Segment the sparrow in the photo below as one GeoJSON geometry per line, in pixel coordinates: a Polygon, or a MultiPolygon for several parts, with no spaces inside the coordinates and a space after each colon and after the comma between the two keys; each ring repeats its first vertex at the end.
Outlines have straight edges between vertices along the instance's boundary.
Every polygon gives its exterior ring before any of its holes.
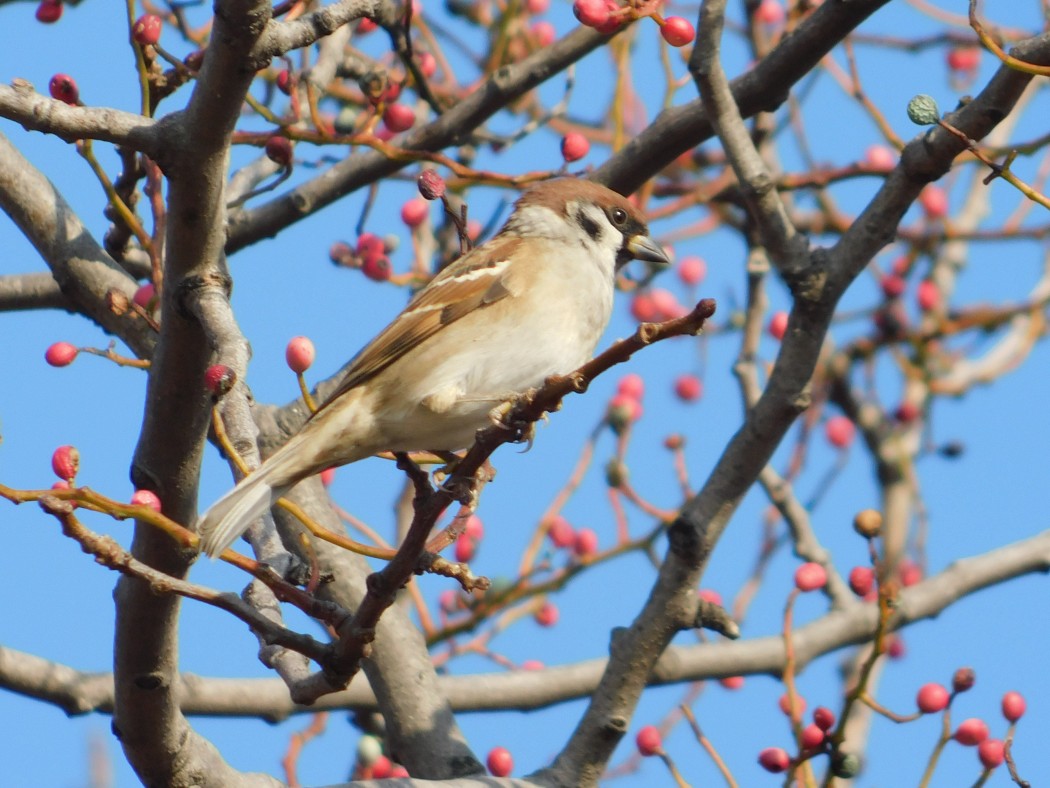
{"type": "Polygon", "coordinates": [[[587,179],[563,178],[539,183],[522,194],[500,233],[450,263],[413,297],[403,311],[348,363],[340,384],[294,436],[205,512],[197,524],[203,550],[213,557],[223,552],[296,483],[329,467],[352,463],[382,451],[450,451],[470,447],[478,430],[488,425],[492,409],[543,383],[548,376],[571,372],[590,359],[611,315],[617,270],[634,258],[658,266],[670,265],[666,253],[650,238],[643,215],[622,195],[587,179]]]}

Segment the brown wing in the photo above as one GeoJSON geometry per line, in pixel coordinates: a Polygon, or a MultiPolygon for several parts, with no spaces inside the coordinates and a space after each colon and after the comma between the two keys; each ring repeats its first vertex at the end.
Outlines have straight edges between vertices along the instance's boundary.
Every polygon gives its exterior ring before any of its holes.
{"type": "Polygon", "coordinates": [[[514,290],[512,279],[508,272],[507,260],[522,239],[514,237],[497,237],[455,261],[440,273],[410,301],[404,310],[351,361],[339,386],[323,403],[319,411],[347,391],[369,380],[427,339],[473,310],[486,307],[510,295],[514,290]]]}

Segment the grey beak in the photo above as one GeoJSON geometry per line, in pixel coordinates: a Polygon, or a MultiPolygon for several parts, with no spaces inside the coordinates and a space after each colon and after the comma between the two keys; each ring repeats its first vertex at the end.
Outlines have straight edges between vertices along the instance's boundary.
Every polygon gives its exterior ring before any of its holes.
{"type": "Polygon", "coordinates": [[[633,258],[660,266],[669,266],[671,262],[664,251],[649,236],[638,234],[627,239],[626,248],[633,258]]]}

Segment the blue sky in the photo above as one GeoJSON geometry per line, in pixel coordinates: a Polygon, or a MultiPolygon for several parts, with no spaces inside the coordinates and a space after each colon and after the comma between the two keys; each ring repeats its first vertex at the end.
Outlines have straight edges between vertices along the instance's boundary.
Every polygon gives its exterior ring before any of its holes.
{"type": "MultiPolygon", "coordinates": [[[[145,374],[84,355],[65,370],[46,366],[42,353],[54,340],[104,348],[108,338],[81,317],[41,312],[0,315],[8,375],[0,379],[0,482],[25,489],[51,484],[50,454],[57,445],[74,443],[83,455],[80,482],[117,498],[131,496],[128,468],[141,418],[145,374]]],[[[936,441],[964,439],[968,451],[955,462],[927,456],[918,465],[931,518],[929,560],[932,570],[1044,529],[1048,423],[1034,403],[1046,386],[1047,351],[1040,346],[1020,369],[960,399],[935,403],[932,428],[936,441]]],[[[401,308],[405,293],[329,264],[326,251],[333,240],[352,240],[364,197],[355,194],[274,239],[248,248],[231,259],[235,308],[254,351],[249,381],[258,400],[284,403],[298,393],[283,360],[285,342],[297,334],[312,336],[319,353],[311,380],[331,374],[401,308]]],[[[1042,577],[1027,577],[966,600],[906,632],[907,656],[886,666],[878,690],[879,701],[900,712],[912,710],[915,690],[927,681],[945,682],[964,663],[977,669],[978,685],[959,701],[958,718],[983,715],[997,737],[1006,729],[997,709],[1003,691],[1020,689],[1030,700],[1014,749],[1023,775],[1037,785],[1050,774],[1039,744],[1050,736],[1047,683],[1040,655],[1050,647],[1050,630],[1041,611],[1047,595],[1042,577]]],[[[0,524],[12,552],[3,583],[8,599],[0,618],[1,643],[86,671],[109,671],[114,576],[85,557],[37,507],[0,504],[0,524]]],[[[640,354],[628,367],[647,379],[645,410],[628,454],[632,483],[646,498],[668,509],[679,503],[664,435],[684,432],[694,487],[702,482],[741,418],[741,403],[731,371],[739,337],[727,335],[670,341],[640,354]],[[706,392],[699,403],[684,405],[671,392],[681,372],[703,373],[706,392]]],[[[589,432],[599,420],[620,376],[611,373],[555,415],[526,455],[505,446],[495,458],[500,478],[485,493],[480,511],[488,531],[473,568],[492,577],[512,574],[537,518],[563,482],[589,432]]],[[[0,49],[0,79],[26,78],[43,90],[55,71],[76,75],[84,101],[135,110],[137,93],[120,7],[94,3],[68,9],[59,25],[39,26],[28,3],[0,9],[0,25],[18,32],[17,41],[0,49]]],[[[591,571],[557,599],[562,621],[548,630],[524,620],[495,639],[493,649],[516,662],[534,658],[557,665],[603,655],[610,628],[631,621],[645,598],[654,573],[646,561],[635,557],[591,571]]],[[[75,718],[33,700],[0,692],[0,719],[10,719],[0,750],[11,785],[77,786],[85,784],[90,741],[102,742],[119,786],[136,784],[102,714],[75,718]]],[[[711,684],[692,708],[742,785],[776,784],[754,764],[760,748],[789,743],[788,729],[775,703],[783,689],[770,678],[754,677],[736,694],[711,684]]],[[[913,93],[930,93],[948,110],[963,92],[977,91],[994,69],[987,55],[973,87],[952,86],[939,48],[906,57],[863,45],[857,53],[867,92],[903,139],[916,134],[903,109],[913,93]]],[[[579,702],[531,714],[461,715],[461,724],[481,757],[495,744],[511,748],[519,775],[541,766],[557,751],[583,711],[579,702]]],[[[265,676],[250,632],[220,612],[189,602],[181,630],[184,670],[208,676],[265,676]]],[[[958,305],[1022,300],[1041,269],[1041,246],[1035,242],[971,246],[956,297],[958,305]]],[[[864,559],[865,547],[848,526],[853,512],[878,501],[870,460],[855,444],[844,469],[813,515],[815,528],[844,573],[864,559]]],[[[823,75],[813,86],[806,113],[810,145],[822,162],[846,165],[879,139],[871,122],[823,75]]],[[[70,145],[1,122],[0,128],[55,182],[97,237],[105,231],[99,187],[70,145]]],[[[939,726],[927,718],[903,727],[877,719],[864,786],[917,783],[939,726]]],[[[744,297],[744,249],[736,238],[722,231],[676,245],[677,255],[698,254],[708,260],[708,279],[691,294],[669,273],[661,283],[684,300],[691,295],[718,298],[720,324],[744,297]]],[[[308,724],[302,717],[275,726],[253,721],[192,720],[236,767],[276,773],[290,733],[308,724]]],[[[388,462],[368,461],[340,471],[333,489],[339,503],[387,534],[400,478],[388,462]]],[[[755,560],[765,500],[753,491],[720,544],[705,584],[731,597],[746,579],[755,560]]],[[[307,749],[300,766],[303,784],[337,782],[350,768],[355,732],[342,715],[331,716],[327,733],[307,749]]],[[[575,525],[595,527],[606,546],[615,536],[600,467],[613,453],[612,436],[600,440],[594,469],[564,513],[575,525]]],[[[775,634],[796,560],[781,550],[743,628],[745,637],[775,634]]],[[[597,120],[607,108],[610,62],[600,51],[579,66],[570,115],[597,120]]],[[[502,156],[482,152],[477,166],[515,172],[560,166],[556,136],[542,131],[502,156]]],[[[409,264],[407,236],[397,217],[398,206],[415,191],[407,180],[382,187],[368,229],[399,233],[406,242],[392,260],[399,271],[409,264]]],[[[0,221],[0,275],[45,270],[40,259],[8,221],[0,221]]],[[[811,705],[837,706],[839,654],[810,666],[799,682],[811,705]]],[[[867,33],[923,35],[939,29],[909,6],[898,2],[872,18],[867,33]]],[[[666,744],[688,781],[701,785],[717,779],[707,758],[680,726],[666,744]]],[[[663,86],[652,25],[642,35],[635,84],[646,99],[657,98],[663,86]]],[[[949,745],[933,785],[971,784],[978,775],[973,751],[949,745]]],[[[648,691],[630,729],[661,721],[687,691],[678,687],[648,691]]],[[[806,500],[838,457],[817,435],[798,490],[806,500]]],[[[213,500],[231,484],[228,470],[210,449],[201,486],[202,505],[213,500]]],[[[210,586],[237,590],[245,581],[228,567],[200,561],[191,579],[210,586]]],[[[842,210],[857,211],[880,185],[876,178],[861,178],[835,189],[842,210]]],[[[864,275],[846,295],[843,309],[868,309],[878,301],[874,278],[864,275]]],[[[1019,197],[1002,182],[992,183],[990,224],[1013,211],[1019,197]]],[[[888,404],[900,398],[900,374],[888,363],[876,367],[876,386],[888,404]]],[[[669,784],[663,765],[649,760],[620,785],[669,784]]],[[[1045,98],[1014,131],[1012,140],[1031,139],[1044,131],[1045,98]]],[[[478,188],[471,195],[472,216],[488,219],[501,194],[478,188]]],[[[606,341],[634,330],[622,295],[606,341]]],[[[94,517],[89,524],[130,544],[130,526],[94,517]]],[[[549,16],[561,35],[573,26],[569,5],[555,2],[549,16]]],[[[478,657],[452,663],[457,674],[500,669],[478,657]]],[[[835,327],[837,342],[868,329],[865,318],[835,327]]],[[[822,613],[821,599],[802,599],[797,616],[803,622],[822,613]]],[[[746,65],[739,47],[729,46],[726,66],[732,77],[746,65]]],[[[451,584],[429,576],[420,583],[429,600],[451,584]]],[[[1014,26],[1035,25],[1035,3],[1007,21],[1014,26]]],[[[771,280],[772,309],[788,307],[786,290],[771,280]]],[[[797,151],[789,142],[782,150],[786,170],[800,169],[797,151]]],[[[541,91],[548,105],[559,98],[563,84],[558,79],[541,91]]],[[[646,516],[630,511],[633,535],[652,527],[646,516]]],[[[597,147],[580,165],[600,165],[606,152],[597,147]]],[[[760,351],[771,362],[778,345],[767,336],[760,351]]],[[[115,173],[117,159],[100,145],[101,160],[115,173]]],[[[681,225],[678,221],[654,224],[657,237],[681,225]]],[[[796,431],[774,459],[782,468],[796,431]]],[[[1005,769],[988,784],[1008,785],[1005,769]]],[[[496,128],[512,128],[516,122],[498,118],[496,128]]],[[[626,741],[613,764],[630,754],[626,741]]],[[[1035,207],[1028,223],[1043,222],[1035,207]]],[[[378,54],[383,39],[367,43],[378,54]]]]}

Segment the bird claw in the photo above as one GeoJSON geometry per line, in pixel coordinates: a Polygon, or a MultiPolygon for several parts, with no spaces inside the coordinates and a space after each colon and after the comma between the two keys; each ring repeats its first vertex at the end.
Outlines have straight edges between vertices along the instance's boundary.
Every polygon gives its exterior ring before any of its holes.
{"type": "Polygon", "coordinates": [[[513,432],[514,436],[510,441],[517,443],[527,443],[526,452],[532,447],[535,437],[535,422],[514,418],[515,409],[519,403],[530,400],[536,394],[536,389],[530,389],[523,393],[514,395],[491,410],[488,417],[494,426],[513,432]]]}

